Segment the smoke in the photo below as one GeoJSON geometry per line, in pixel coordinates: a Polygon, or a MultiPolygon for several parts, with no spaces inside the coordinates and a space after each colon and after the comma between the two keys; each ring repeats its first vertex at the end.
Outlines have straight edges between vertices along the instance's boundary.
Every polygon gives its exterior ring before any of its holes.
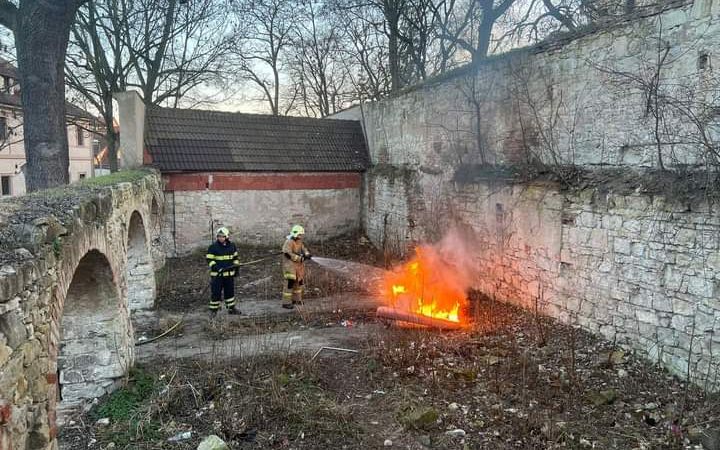
{"type": "Polygon", "coordinates": [[[409,311],[415,313],[443,319],[462,322],[461,312],[467,304],[467,291],[472,286],[473,248],[477,248],[472,234],[459,229],[452,229],[436,244],[418,246],[412,259],[407,263],[396,268],[385,277],[384,289],[385,297],[389,299],[392,307],[409,311]]]}
{"type": "Polygon", "coordinates": [[[430,246],[436,251],[441,261],[454,268],[454,273],[450,278],[463,292],[467,292],[473,285],[473,279],[476,273],[475,267],[477,263],[474,260],[479,250],[479,244],[477,241],[475,233],[471,230],[453,227],[444,236],[440,241],[430,246]]]}

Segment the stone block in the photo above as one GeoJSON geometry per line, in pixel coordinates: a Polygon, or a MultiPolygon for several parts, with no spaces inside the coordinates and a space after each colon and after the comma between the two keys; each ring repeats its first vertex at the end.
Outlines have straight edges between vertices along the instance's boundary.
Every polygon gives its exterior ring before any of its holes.
{"type": "Polygon", "coordinates": [[[641,308],[637,308],[635,312],[637,320],[641,323],[649,324],[655,326],[660,325],[659,319],[657,314],[655,311],[641,308]]]}
{"type": "Polygon", "coordinates": [[[672,265],[667,265],[664,270],[663,280],[663,284],[665,288],[671,291],[680,291],[683,283],[683,274],[681,270],[676,266],[672,265]]]}
{"type": "Polygon", "coordinates": [[[660,294],[653,295],[652,304],[652,308],[657,311],[668,312],[673,312],[674,308],[672,299],[664,295],[660,294]]]}
{"type": "Polygon", "coordinates": [[[714,284],[713,280],[695,276],[687,277],[688,293],[699,297],[706,298],[712,298],[714,294],[714,284]]]}
{"type": "Polygon", "coordinates": [[[62,385],[61,390],[63,399],[70,402],[96,398],[100,397],[106,393],[106,390],[100,385],[93,383],[80,383],[76,384],[70,384],[62,385]]]}
{"type": "Polygon", "coordinates": [[[4,314],[10,311],[19,310],[20,308],[20,302],[21,298],[19,296],[15,296],[14,298],[5,303],[0,303],[0,315],[4,314]]]}
{"type": "Polygon", "coordinates": [[[696,303],[679,298],[675,297],[672,302],[673,304],[673,312],[680,315],[689,316],[693,314],[696,309],[696,303]]]}
{"type": "Polygon", "coordinates": [[[13,349],[6,345],[3,339],[0,343],[0,368],[8,361],[13,352],[13,349]]]}
{"type": "Polygon", "coordinates": [[[633,243],[631,246],[631,252],[632,256],[641,258],[645,256],[646,247],[645,244],[641,243],[633,243]]]}
{"type": "Polygon", "coordinates": [[[675,332],[673,329],[665,327],[657,327],[656,334],[659,342],[665,346],[674,346],[678,345],[678,340],[675,332]]]}
{"type": "Polygon", "coordinates": [[[65,384],[81,383],[85,381],[83,376],[81,372],[76,370],[61,370],[60,375],[60,383],[64,385],[65,384]]]}
{"type": "Polygon", "coordinates": [[[626,219],[623,223],[623,230],[629,235],[639,236],[642,232],[647,230],[649,228],[643,224],[640,220],[634,219],[626,219]]]}
{"type": "Polygon", "coordinates": [[[636,210],[642,212],[647,211],[650,207],[652,202],[652,198],[643,194],[642,196],[625,196],[625,206],[627,209],[636,210]]]}
{"type": "Polygon", "coordinates": [[[613,249],[615,253],[626,255],[630,255],[632,252],[631,241],[627,239],[617,237],[613,239],[613,249]]]}
{"type": "Polygon", "coordinates": [[[680,314],[673,314],[671,321],[671,326],[676,330],[684,332],[688,330],[692,327],[693,321],[692,317],[688,316],[678,315],[680,314]]]}
{"type": "Polygon", "coordinates": [[[614,214],[612,215],[606,215],[602,217],[602,228],[614,231],[622,229],[623,220],[623,216],[614,214]]]}
{"type": "Polygon", "coordinates": [[[0,316],[0,332],[6,337],[7,345],[13,349],[16,349],[27,340],[27,329],[21,316],[17,311],[10,311],[0,316]]]}
{"type": "Polygon", "coordinates": [[[42,351],[42,346],[39,340],[33,338],[20,346],[18,350],[23,354],[24,358],[24,364],[26,368],[39,359],[40,354],[42,351]]]}

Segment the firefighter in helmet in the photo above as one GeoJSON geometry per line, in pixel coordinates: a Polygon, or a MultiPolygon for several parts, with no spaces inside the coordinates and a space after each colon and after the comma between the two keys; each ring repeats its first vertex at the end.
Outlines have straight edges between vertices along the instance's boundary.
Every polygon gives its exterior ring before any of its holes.
{"type": "Polygon", "coordinates": [[[229,230],[225,227],[220,227],[216,233],[216,240],[213,244],[209,246],[206,257],[210,269],[211,283],[211,299],[209,304],[210,316],[214,318],[221,307],[222,298],[229,313],[233,315],[240,314],[240,312],[236,307],[236,303],[234,289],[234,277],[239,266],[238,253],[236,247],[229,239],[229,230]]]}
{"type": "Polygon", "coordinates": [[[300,225],[294,225],[287,237],[282,249],[284,283],[282,297],[282,304],[283,308],[291,309],[297,304],[301,304],[304,287],[305,269],[304,262],[312,257],[304,244],[304,237],[305,233],[304,228],[300,225]]]}

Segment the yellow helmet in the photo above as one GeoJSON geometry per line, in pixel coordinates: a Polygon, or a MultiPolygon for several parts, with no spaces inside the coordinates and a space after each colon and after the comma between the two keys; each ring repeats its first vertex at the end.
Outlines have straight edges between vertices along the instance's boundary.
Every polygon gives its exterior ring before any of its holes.
{"type": "Polygon", "coordinates": [[[304,228],[300,225],[294,225],[291,230],[290,235],[294,238],[299,237],[297,236],[302,235],[306,234],[304,228]]]}
{"type": "Polygon", "coordinates": [[[225,237],[228,237],[230,233],[229,232],[228,228],[224,227],[222,227],[218,229],[216,233],[216,236],[220,236],[221,235],[225,237]]]}

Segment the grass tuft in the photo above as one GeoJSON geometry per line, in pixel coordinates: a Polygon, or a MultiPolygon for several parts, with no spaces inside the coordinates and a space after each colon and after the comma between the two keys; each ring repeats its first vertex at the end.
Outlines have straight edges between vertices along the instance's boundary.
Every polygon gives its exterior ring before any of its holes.
{"type": "Polygon", "coordinates": [[[131,378],[130,382],[124,387],[116,391],[109,396],[107,400],[97,407],[94,414],[96,418],[101,418],[105,417],[110,418],[112,422],[130,420],[133,415],[142,405],[145,400],[150,397],[154,390],[155,386],[155,379],[149,374],[139,369],[133,369],[130,374],[131,378]]]}

